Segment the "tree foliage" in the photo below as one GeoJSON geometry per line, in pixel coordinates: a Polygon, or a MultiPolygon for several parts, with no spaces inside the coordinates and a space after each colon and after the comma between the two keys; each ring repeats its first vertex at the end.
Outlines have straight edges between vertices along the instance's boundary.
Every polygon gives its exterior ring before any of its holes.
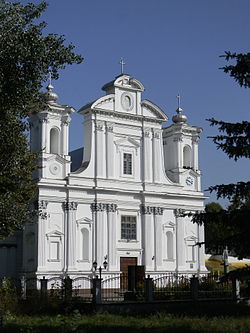
{"type": "MultiPolygon", "coordinates": [[[[215,191],[217,194],[217,198],[227,198],[231,203],[228,208],[215,212],[206,211],[202,213],[197,214],[193,217],[193,221],[197,223],[204,223],[206,227],[218,225],[221,234],[219,238],[222,246],[228,246],[229,250],[240,258],[250,256],[249,238],[250,230],[250,181],[245,182],[240,181],[235,184],[222,184],[209,187],[210,192],[215,191]]],[[[223,134],[211,137],[216,145],[221,150],[236,161],[240,158],[250,158],[250,124],[247,120],[237,123],[230,123],[213,119],[208,119],[211,126],[218,126],[218,131],[223,134]]],[[[226,52],[224,56],[227,61],[233,60],[237,63],[228,65],[222,68],[225,73],[229,73],[242,87],[250,88],[250,53],[244,54],[239,54],[226,52]]],[[[211,249],[218,249],[218,237],[216,236],[210,244],[211,249]]]]}
{"type": "Polygon", "coordinates": [[[31,111],[38,110],[44,100],[43,96],[40,92],[43,84],[48,78],[49,73],[52,72],[52,78],[57,79],[59,75],[58,71],[65,68],[67,64],[79,63],[84,59],[73,52],[74,46],[70,44],[65,46],[65,37],[54,34],[44,35],[43,30],[46,26],[45,22],[39,22],[40,17],[47,6],[45,1],[37,5],[31,4],[24,5],[19,2],[11,2],[4,0],[0,0],[0,238],[8,236],[17,228],[21,226],[26,222],[30,212],[30,200],[35,197],[36,186],[31,183],[32,172],[36,167],[37,154],[29,151],[27,118],[31,111]]]}

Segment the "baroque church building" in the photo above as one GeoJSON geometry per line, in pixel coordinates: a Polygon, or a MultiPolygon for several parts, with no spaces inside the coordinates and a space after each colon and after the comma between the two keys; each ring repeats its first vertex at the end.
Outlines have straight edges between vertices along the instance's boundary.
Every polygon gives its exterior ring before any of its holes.
{"type": "Polygon", "coordinates": [[[173,124],[163,127],[168,118],[158,106],[150,101],[141,98],[144,88],[141,82],[127,74],[121,74],[112,81],[104,85],[102,89],[106,94],[98,99],[85,105],[78,112],[84,119],[84,147],[69,154],[68,131],[73,108],[57,102],[58,97],[50,84],[48,87],[46,108],[30,116],[31,140],[31,150],[41,151],[39,161],[41,167],[34,176],[38,183],[38,204],[39,214],[34,222],[28,225],[13,238],[2,242],[0,250],[1,259],[8,263],[2,266],[2,275],[7,274],[3,270],[12,262],[16,268],[9,269],[13,275],[37,276],[39,279],[65,275],[75,278],[79,276],[92,276],[94,263],[98,266],[107,266],[103,271],[103,277],[126,272],[130,265],[144,266],[145,273],[152,276],[168,272],[177,272],[183,274],[206,273],[204,253],[204,227],[191,223],[191,218],[182,214],[203,210],[205,197],[201,190],[201,175],[198,164],[198,145],[201,128],[187,124],[187,118],[179,106],[173,118],[173,124]]]}

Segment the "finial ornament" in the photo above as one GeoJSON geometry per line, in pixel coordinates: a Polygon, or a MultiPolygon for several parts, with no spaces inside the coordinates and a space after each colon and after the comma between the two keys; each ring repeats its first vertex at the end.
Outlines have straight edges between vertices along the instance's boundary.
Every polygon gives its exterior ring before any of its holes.
{"type": "Polygon", "coordinates": [[[177,113],[177,115],[174,115],[172,118],[173,122],[176,123],[182,124],[186,123],[187,119],[187,117],[183,114],[183,110],[180,106],[180,101],[181,97],[179,93],[176,97],[178,102],[178,107],[176,111],[177,113]]]}
{"type": "Polygon", "coordinates": [[[126,64],[123,59],[122,56],[119,63],[121,66],[121,74],[124,74],[124,65],[126,64]]]}
{"type": "Polygon", "coordinates": [[[47,87],[48,92],[46,93],[47,95],[47,101],[48,103],[52,103],[56,102],[57,98],[58,100],[58,96],[55,92],[51,91],[55,88],[54,87],[52,84],[52,73],[53,72],[49,71],[49,77],[48,79],[49,83],[47,87]]]}
{"type": "Polygon", "coordinates": [[[49,71],[49,85],[52,85],[52,73],[53,72],[49,71]]]}
{"type": "Polygon", "coordinates": [[[180,101],[181,97],[179,93],[176,97],[178,102],[178,110],[180,107],[180,101]]]}

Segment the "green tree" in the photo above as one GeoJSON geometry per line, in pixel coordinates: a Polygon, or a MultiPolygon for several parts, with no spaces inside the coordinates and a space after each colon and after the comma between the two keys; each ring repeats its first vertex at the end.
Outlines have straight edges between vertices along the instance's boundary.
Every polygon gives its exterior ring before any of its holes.
{"type": "Polygon", "coordinates": [[[31,182],[33,170],[37,168],[36,163],[37,154],[30,152],[28,140],[28,125],[27,121],[28,115],[36,110],[44,103],[44,97],[40,92],[44,82],[47,81],[50,71],[53,79],[57,79],[59,70],[64,69],[67,64],[81,63],[83,58],[73,52],[74,45],[64,45],[65,37],[52,34],[44,35],[43,30],[47,24],[38,20],[47,6],[46,1],[36,5],[32,4],[24,5],[19,2],[11,2],[4,0],[0,0],[0,238],[6,237],[26,222],[30,214],[30,200],[34,198],[36,191],[36,186],[31,182]]]}
{"type": "MultiPolygon", "coordinates": [[[[238,183],[216,185],[209,188],[210,192],[217,191],[217,198],[227,198],[231,204],[227,209],[215,213],[207,212],[197,214],[193,217],[193,221],[199,223],[204,223],[205,227],[215,223],[223,223],[225,232],[223,236],[224,244],[228,246],[229,250],[240,258],[250,256],[249,238],[250,232],[250,207],[249,203],[250,193],[250,182],[239,181],[238,183]]],[[[227,154],[229,158],[233,158],[236,162],[240,158],[250,158],[250,124],[247,120],[237,123],[231,123],[222,121],[218,121],[214,119],[208,119],[211,126],[217,126],[220,134],[211,138],[217,147],[227,154]]],[[[237,83],[246,88],[250,88],[250,53],[244,54],[239,54],[227,52],[222,56],[228,61],[233,61],[234,63],[223,67],[224,72],[229,74],[235,79],[237,83]]]]}

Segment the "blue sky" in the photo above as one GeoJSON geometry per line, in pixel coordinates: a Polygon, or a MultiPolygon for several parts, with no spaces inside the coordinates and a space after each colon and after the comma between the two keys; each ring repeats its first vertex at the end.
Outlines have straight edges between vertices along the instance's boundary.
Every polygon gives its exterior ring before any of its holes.
{"type": "MultiPolygon", "coordinates": [[[[169,124],[177,106],[176,95],[180,93],[182,106],[190,124],[200,126],[204,129],[200,143],[200,168],[203,174],[202,185],[204,190],[211,185],[249,179],[249,160],[243,159],[235,162],[219,151],[207,136],[217,134],[216,128],[210,128],[206,118],[214,117],[219,120],[235,122],[249,119],[249,90],[239,87],[231,77],[218,69],[225,64],[224,59],[219,57],[225,51],[250,52],[249,36],[250,26],[250,0],[244,0],[143,0],[48,0],[49,6],[42,17],[48,24],[46,31],[65,35],[67,42],[72,42],[76,47],[75,51],[86,59],[81,65],[70,66],[60,73],[60,79],[52,84],[59,96],[59,102],[73,106],[77,110],[86,103],[103,95],[100,87],[120,73],[119,61],[122,56],[126,63],[125,72],[140,80],[146,88],[143,96],[161,107],[170,119],[169,124]]],[[[70,135],[70,150],[78,148],[83,145],[83,134],[82,119],[80,115],[75,114],[72,119],[70,135]]],[[[215,200],[214,195],[209,200],[215,200]]]]}

